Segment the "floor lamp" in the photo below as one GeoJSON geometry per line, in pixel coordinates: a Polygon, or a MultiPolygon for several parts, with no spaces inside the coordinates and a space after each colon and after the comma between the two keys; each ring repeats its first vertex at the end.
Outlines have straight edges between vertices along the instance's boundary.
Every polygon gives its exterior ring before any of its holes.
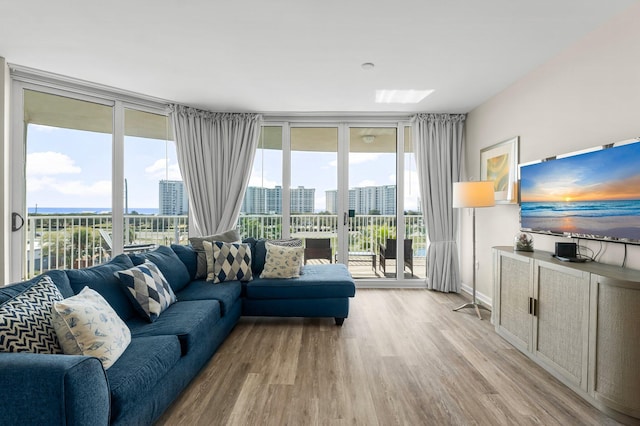
{"type": "Polygon", "coordinates": [[[453,183],[453,208],[472,208],[473,252],[473,264],[472,301],[454,309],[456,311],[466,308],[474,308],[478,317],[482,320],[479,308],[491,311],[487,308],[479,304],[476,299],[476,217],[475,212],[476,208],[495,206],[494,181],[472,181],[470,182],[459,182],[453,183]]]}

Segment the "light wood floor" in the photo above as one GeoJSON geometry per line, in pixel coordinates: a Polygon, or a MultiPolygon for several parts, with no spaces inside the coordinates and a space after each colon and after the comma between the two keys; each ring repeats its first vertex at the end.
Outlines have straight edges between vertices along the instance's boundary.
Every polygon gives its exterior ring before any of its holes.
{"type": "Polygon", "coordinates": [[[231,334],[206,367],[159,421],[158,425],[541,425],[613,425],[618,424],[591,406],[507,343],[494,332],[487,312],[483,312],[485,320],[479,321],[471,310],[451,312],[465,300],[459,295],[420,290],[394,290],[358,289],[343,327],[336,327],[331,319],[242,318],[231,334]]]}

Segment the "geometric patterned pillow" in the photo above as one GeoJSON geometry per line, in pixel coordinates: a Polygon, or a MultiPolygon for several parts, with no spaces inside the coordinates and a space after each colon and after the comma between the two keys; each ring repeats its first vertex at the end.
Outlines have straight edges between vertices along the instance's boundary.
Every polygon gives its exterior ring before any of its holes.
{"type": "Polygon", "coordinates": [[[267,240],[266,242],[270,243],[270,244],[282,246],[287,247],[302,247],[303,243],[301,239],[297,238],[291,238],[287,239],[279,239],[267,240]]]}
{"type": "Polygon", "coordinates": [[[268,242],[266,244],[267,251],[264,269],[260,276],[262,278],[297,278],[300,274],[300,266],[304,251],[304,247],[289,247],[272,244],[268,242]]]}
{"type": "Polygon", "coordinates": [[[37,283],[0,306],[0,352],[23,352],[57,354],[63,353],[54,330],[51,319],[54,302],[64,299],[57,287],[49,276],[44,276],[37,283]]]}
{"type": "Polygon", "coordinates": [[[197,254],[197,269],[195,279],[199,279],[206,278],[207,274],[207,261],[203,241],[207,241],[211,242],[218,241],[233,243],[234,242],[240,242],[241,238],[237,229],[232,229],[213,235],[198,237],[190,237],[189,241],[193,248],[197,254]]]}
{"type": "Polygon", "coordinates": [[[115,272],[115,274],[120,280],[137,310],[147,319],[151,322],[155,321],[161,313],[177,300],[176,296],[165,278],[154,263],[147,260],[141,265],[125,270],[115,272]]]}
{"type": "Polygon", "coordinates": [[[203,245],[205,250],[207,261],[207,281],[212,281],[216,283],[239,280],[238,281],[252,281],[251,258],[250,244],[236,243],[229,243],[217,241],[213,242],[203,241],[203,245]]]}
{"type": "Polygon", "coordinates": [[[97,357],[102,363],[104,368],[108,369],[118,359],[128,346],[131,340],[130,330],[104,298],[97,292],[85,286],[82,291],[76,295],[55,303],[53,310],[53,324],[65,354],[72,355],[84,355],[97,357]]]}

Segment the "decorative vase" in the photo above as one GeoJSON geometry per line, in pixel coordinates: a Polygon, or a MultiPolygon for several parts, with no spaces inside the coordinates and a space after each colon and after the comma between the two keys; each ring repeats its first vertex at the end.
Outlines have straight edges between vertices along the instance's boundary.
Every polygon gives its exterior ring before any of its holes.
{"type": "Polygon", "coordinates": [[[514,238],[514,250],[519,251],[523,251],[532,252],[534,251],[533,244],[533,238],[531,234],[523,232],[519,232],[521,233],[516,234],[514,238]]]}

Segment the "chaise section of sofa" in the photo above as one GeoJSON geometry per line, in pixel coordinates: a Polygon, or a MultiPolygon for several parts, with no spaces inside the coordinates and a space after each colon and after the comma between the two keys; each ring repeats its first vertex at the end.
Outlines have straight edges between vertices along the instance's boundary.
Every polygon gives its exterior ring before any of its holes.
{"type": "MultiPolygon", "coordinates": [[[[265,266],[267,250],[265,239],[248,238],[242,242],[250,246],[252,255],[252,281],[242,282],[242,316],[268,316],[334,318],[337,325],[342,325],[349,312],[349,299],[355,296],[355,282],[345,265],[340,264],[320,265],[304,265],[300,277],[293,278],[261,278],[260,276],[265,266]]],[[[237,281],[213,285],[209,282],[196,280],[192,282],[188,288],[178,293],[179,299],[190,298],[189,293],[199,288],[224,303],[224,294],[232,294],[234,298],[240,290],[236,285],[237,281]]],[[[171,247],[186,266],[192,279],[195,279],[197,264],[197,252],[190,246],[172,245],[171,247]]]]}
{"type": "Polygon", "coordinates": [[[245,293],[243,303],[243,315],[252,316],[316,317],[333,317],[337,325],[342,325],[349,312],[349,299],[355,296],[355,283],[345,265],[339,264],[304,265],[303,272],[299,278],[286,279],[257,278],[245,284],[245,293]]]}

